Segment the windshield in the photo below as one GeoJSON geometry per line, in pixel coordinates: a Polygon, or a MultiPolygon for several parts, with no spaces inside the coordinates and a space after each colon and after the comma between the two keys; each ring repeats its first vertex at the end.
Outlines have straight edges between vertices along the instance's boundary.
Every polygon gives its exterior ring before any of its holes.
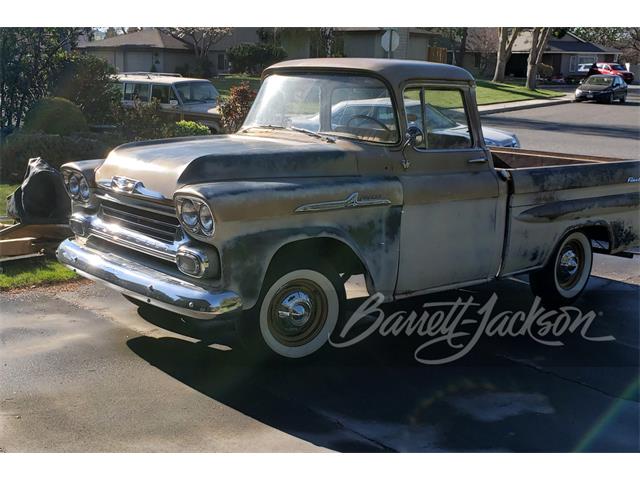
{"type": "Polygon", "coordinates": [[[271,75],[265,80],[244,124],[244,129],[257,127],[289,129],[302,129],[317,133],[382,143],[394,143],[398,141],[397,124],[396,116],[388,90],[382,82],[371,77],[339,74],[300,74],[296,75],[271,75]]]}
{"type": "Polygon", "coordinates": [[[207,81],[201,81],[199,82],[183,82],[174,84],[183,103],[187,104],[192,103],[202,103],[215,102],[220,94],[211,83],[207,81]]]}
{"type": "Polygon", "coordinates": [[[623,71],[626,69],[622,66],[617,64],[611,64],[610,67],[611,70],[623,71]]]}
{"type": "Polygon", "coordinates": [[[612,82],[612,78],[608,77],[598,77],[592,76],[587,79],[584,83],[590,85],[610,85],[612,82]]]}

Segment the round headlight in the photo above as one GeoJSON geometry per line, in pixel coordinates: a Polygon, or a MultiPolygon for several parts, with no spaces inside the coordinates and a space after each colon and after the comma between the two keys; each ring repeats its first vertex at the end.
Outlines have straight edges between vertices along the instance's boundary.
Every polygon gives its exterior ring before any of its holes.
{"type": "Polygon", "coordinates": [[[79,190],[81,199],[85,201],[89,200],[90,195],[90,191],[89,186],[85,178],[83,177],[82,177],[79,183],[79,190]]]}
{"type": "Polygon", "coordinates": [[[196,207],[192,201],[188,199],[184,199],[182,203],[181,210],[181,214],[180,212],[182,222],[189,228],[193,229],[197,226],[198,222],[198,211],[196,207]]]}
{"type": "Polygon", "coordinates": [[[78,176],[72,174],[69,178],[68,188],[70,193],[75,198],[78,194],[80,189],[78,176]]]}
{"type": "Polygon", "coordinates": [[[215,224],[212,213],[208,206],[205,204],[201,204],[199,212],[199,219],[202,232],[207,235],[212,235],[215,227],[215,224]]]}

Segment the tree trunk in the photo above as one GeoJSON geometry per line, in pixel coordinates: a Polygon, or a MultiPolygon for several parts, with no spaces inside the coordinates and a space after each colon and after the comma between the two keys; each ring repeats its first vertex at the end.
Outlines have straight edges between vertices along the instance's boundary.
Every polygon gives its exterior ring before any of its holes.
{"type": "Polygon", "coordinates": [[[535,90],[537,83],[537,64],[533,64],[528,61],[527,69],[527,73],[526,86],[528,89],[535,90]]]}
{"type": "Polygon", "coordinates": [[[468,34],[468,28],[462,28],[462,34],[458,53],[458,57],[456,63],[457,66],[462,67],[464,66],[464,58],[466,51],[467,42],[468,34]]]}
{"type": "Polygon", "coordinates": [[[501,83],[504,82],[506,67],[516,40],[522,28],[519,28],[499,27],[499,43],[497,51],[497,57],[496,66],[493,79],[493,82],[501,83]]]}
{"type": "Polygon", "coordinates": [[[541,61],[549,39],[551,31],[551,28],[547,27],[535,27],[532,31],[531,47],[528,58],[527,65],[527,75],[526,86],[528,89],[535,90],[537,85],[537,76],[538,66],[541,61]]]}

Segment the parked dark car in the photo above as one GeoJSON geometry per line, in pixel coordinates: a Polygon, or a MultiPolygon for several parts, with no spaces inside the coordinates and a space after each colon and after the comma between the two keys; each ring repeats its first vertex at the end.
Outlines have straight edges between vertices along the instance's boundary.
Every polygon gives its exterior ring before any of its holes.
{"type": "Polygon", "coordinates": [[[596,75],[600,74],[607,75],[615,75],[621,77],[627,84],[631,84],[634,79],[634,74],[621,65],[616,63],[595,63],[589,68],[588,76],[596,75]]]}
{"type": "Polygon", "coordinates": [[[578,102],[586,100],[595,100],[600,102],[611,103],[617,99],[621,103],[625,103],[627,95],[627,85],[620,76],[612,75],[592,75],[585,80],[575,91],[575,101],[578,102]]]}

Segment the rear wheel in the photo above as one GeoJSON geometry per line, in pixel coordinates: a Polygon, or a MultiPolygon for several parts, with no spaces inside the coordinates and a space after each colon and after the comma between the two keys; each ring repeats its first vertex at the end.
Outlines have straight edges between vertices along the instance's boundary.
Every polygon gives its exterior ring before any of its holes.
{"type": "Polygon", "coordinates": [[[612,93],[610,93],[607,97],[605,101],[608,104],[612,104],[614,100],[614,94],[612,93]]]}
{"type": "Polygon", "coordinates": [[[575,232],[568,235],[560,244],[544,268],[530,274],[530,283],[533,293],[541,298],[544,305],[551,306],[569,305],[580,295],[586,286],[591,272],[592,262],[592,248],[589,239],[581,232],[575,232]]]}
{"type": "Polygon", "coordinates": [[[269,273],[260,297],[255,306],[237,319],[236,327],[242,342],[249,353],[263,358],[277,356],[288,358],[300,358],[308,356],[319,350],[326,344],[340,317],[345,300],[345,290],[339,275],[332,267],[307,263],[294,267],[278,268],[269,273]]]}
{"type": "Polygon", "coordinates": [[[619,99],[621,104],[624,104],[626,101],[627,94],[625,93],[626,94],[622,95],[620,99],[619,99]]]}

